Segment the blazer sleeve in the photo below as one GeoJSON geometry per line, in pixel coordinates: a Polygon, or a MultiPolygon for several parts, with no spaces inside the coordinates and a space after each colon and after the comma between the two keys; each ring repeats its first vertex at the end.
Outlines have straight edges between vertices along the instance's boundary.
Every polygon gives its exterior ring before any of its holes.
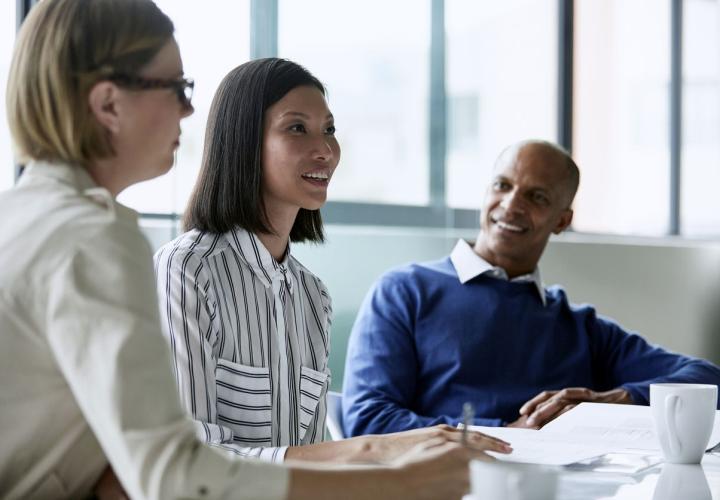
{"type": "Polygon", "coordinates": [[[150,248],[137,227],[123,228],[114,223],[89,237],[67,256],[48,278],[45,329],[53,355],[82,412],[131,498],[173,498],[195,496],[205,492],[208,497],[263,498],[283,498],[287,490],[287,472],[275,465],[254,461],[239,461],[201,444],[178,401],[167,344],[161,335],[150,248]]]}

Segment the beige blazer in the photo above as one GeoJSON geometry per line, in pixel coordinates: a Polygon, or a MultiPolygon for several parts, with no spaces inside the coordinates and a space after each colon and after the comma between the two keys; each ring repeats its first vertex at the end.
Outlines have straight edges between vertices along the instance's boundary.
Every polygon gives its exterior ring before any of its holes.
{"type": "Polygon", "coordinates": [[[248,460],[239,461],[199,443],[178,402],[167,343],[161,335],[150,248],[138,228],[136,213],[114,201],[107,191],[96,186],[83,168],[38,163],[29,166],[16,187],[0,196],[0,498],[79,498],[87,496],[109,461],[132,498],[169,498],[173,497],[279,499],[286,496],[288,473],[279,466],[248,460]]]}

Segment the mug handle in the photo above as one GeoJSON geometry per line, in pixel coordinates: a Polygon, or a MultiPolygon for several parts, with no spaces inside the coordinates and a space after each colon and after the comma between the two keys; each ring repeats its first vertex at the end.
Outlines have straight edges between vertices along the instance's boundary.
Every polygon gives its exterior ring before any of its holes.
{"type": "Polygon", "coordinates": [[[678,395],[672,394],[665,397],[665,417],[668,429],[668,441],[671,453],[674,455],[679,455],[682,451],[682,445],[679,439],[677,430],[676,419],[676,413],[680,406],[680,399],[678,395]]]}

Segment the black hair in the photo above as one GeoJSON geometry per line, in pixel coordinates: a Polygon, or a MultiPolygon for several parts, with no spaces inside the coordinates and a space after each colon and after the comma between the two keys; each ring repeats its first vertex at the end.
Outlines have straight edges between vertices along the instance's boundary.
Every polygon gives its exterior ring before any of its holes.
{"type": "MultiPolygon", "coordinates": [[[[215,94],[209,114],[201,169],[183,218],[184,230],[196,229],[221,234],[238,226],[254,234],[275,232],[268,219],[262,196],[262,151],[264,120],[267,109],[296,87],[312,86],[327,94],[324,85],[304,67],[289,60],[277,58],[265,58],[251,61],[239,66],[226,75],[215,94]]],[[[290,234],[290,240],[294,242],[308,241],[324,242],[324,235],[320,211],[300,208],[290,234]]]]}

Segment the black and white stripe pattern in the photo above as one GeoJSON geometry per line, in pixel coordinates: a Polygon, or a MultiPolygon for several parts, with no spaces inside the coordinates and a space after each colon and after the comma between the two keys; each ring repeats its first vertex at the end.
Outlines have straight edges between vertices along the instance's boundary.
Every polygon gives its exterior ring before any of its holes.
{"type": "Polygon", "coordinates": [[[325,397],[329,383],[328,357],[331,302],[324,284],[290,255],[278,264],[253,234],[238,229],[224,234],[205,233],[193,230],[162,247],[155,256],[155,269],[164,332],[170,341],[181,400],[186,410],[196,421],[199,436],[206,441],[242,454],[280,462],[284,457],[285,447],[318,442],[324,438],[326,411],[325,397]]]}

